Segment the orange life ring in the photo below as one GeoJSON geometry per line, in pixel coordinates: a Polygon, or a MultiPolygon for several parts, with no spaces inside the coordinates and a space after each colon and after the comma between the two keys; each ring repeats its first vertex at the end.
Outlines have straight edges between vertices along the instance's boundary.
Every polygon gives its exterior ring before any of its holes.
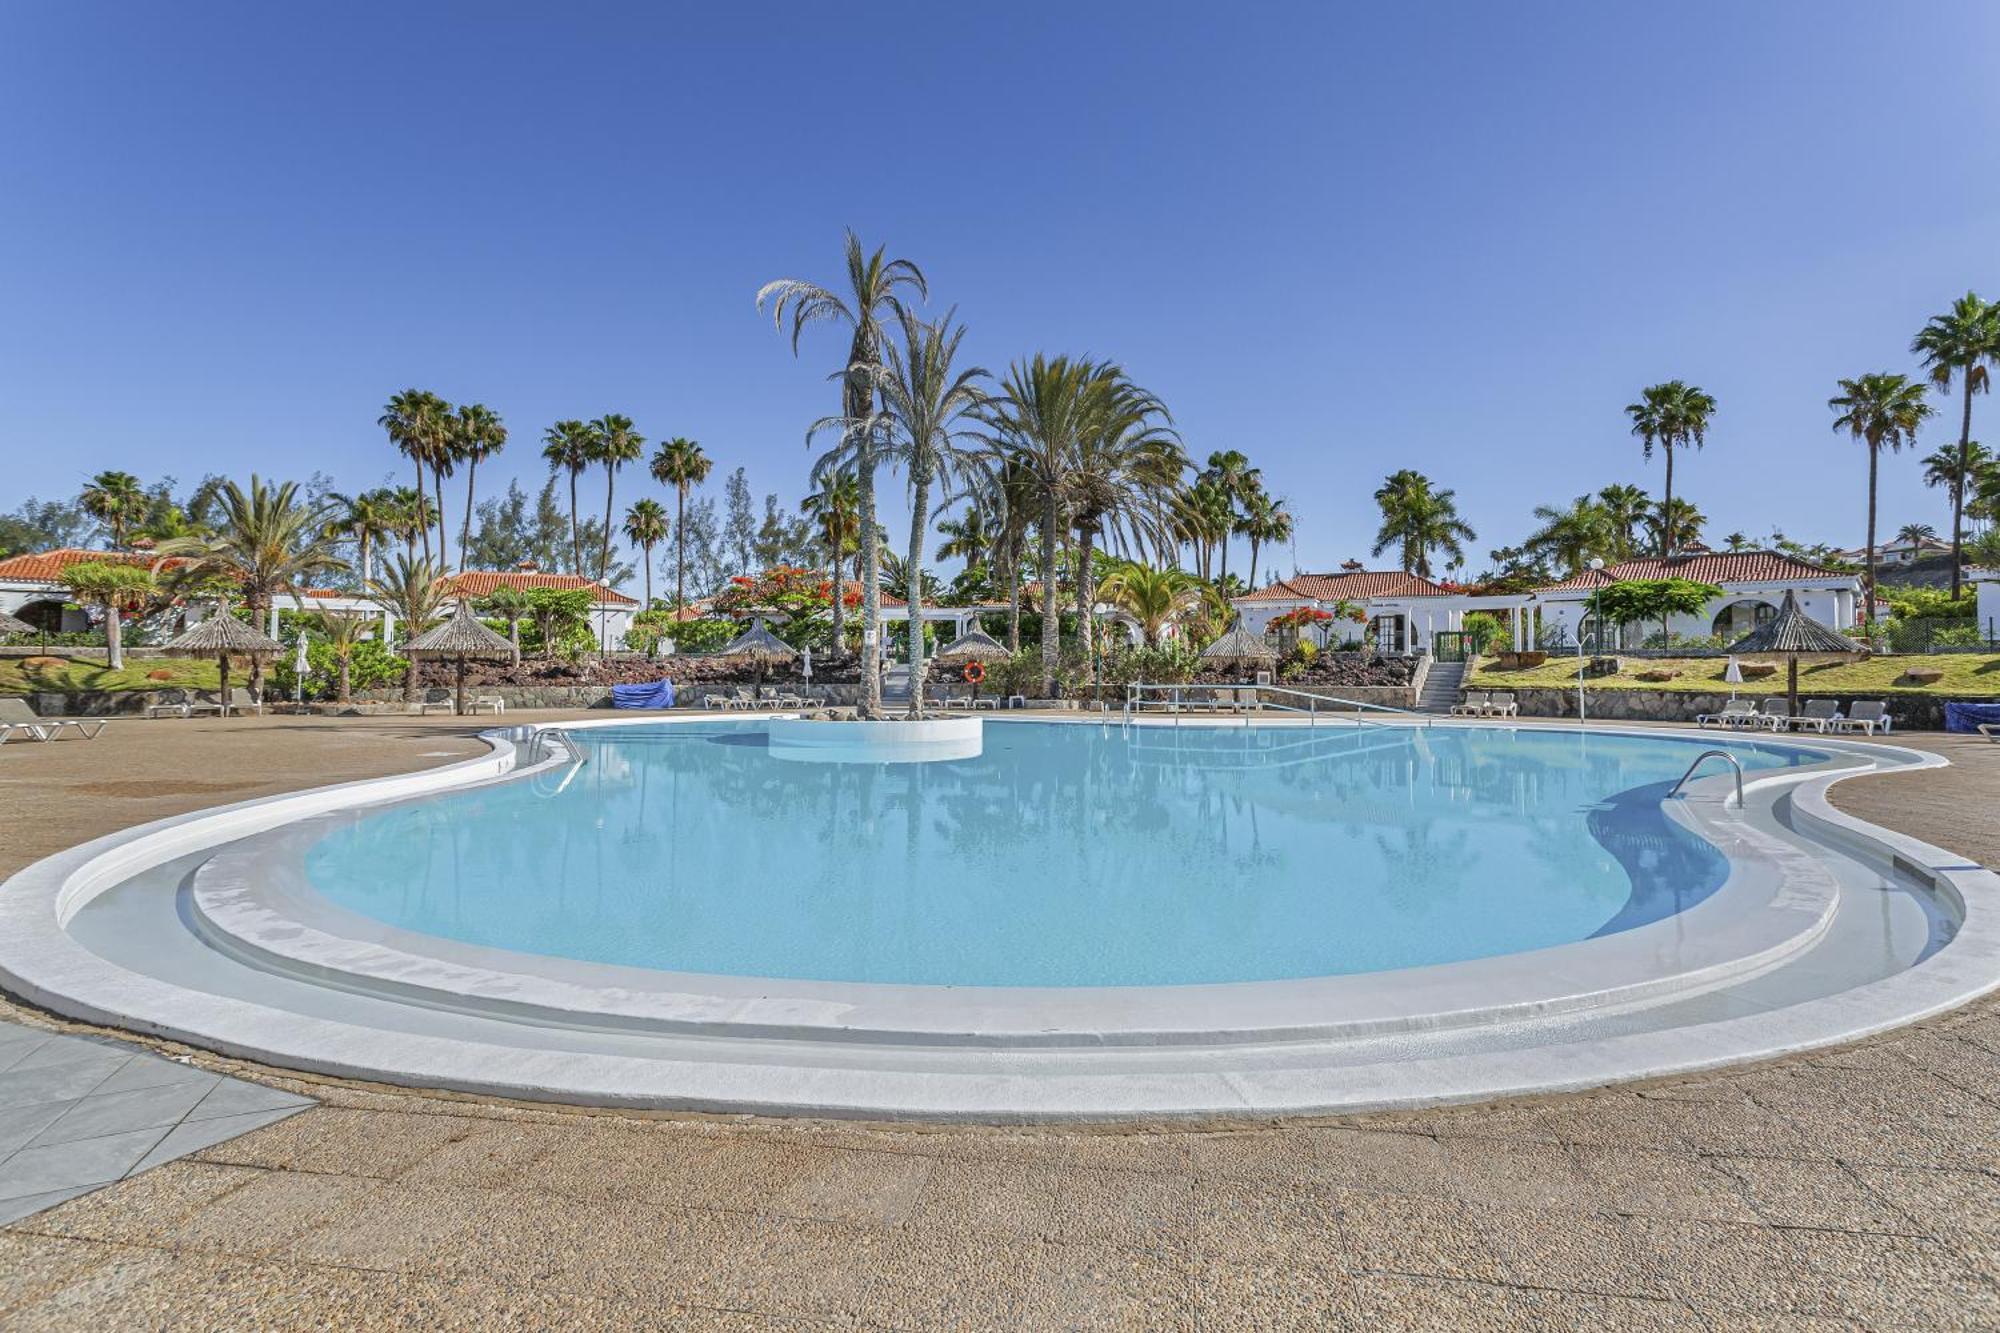
{"type": "Polygon", "coordinates": [[[967,684],[979,684],[985,679],[986,673],[983,664],[977,661],[971,661],[966,664],[962,671],[962,677],[967,684]]]}

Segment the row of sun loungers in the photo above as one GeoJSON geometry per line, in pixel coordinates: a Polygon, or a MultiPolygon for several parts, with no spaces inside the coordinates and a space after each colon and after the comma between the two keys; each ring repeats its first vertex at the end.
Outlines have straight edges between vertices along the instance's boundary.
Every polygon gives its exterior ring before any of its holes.
{"type": "Polygon", "coordinates": [[[1486,717],[1490,716],[1507,717],[1518,716],[1519,708],[1513,692],[1466,691],[1460,703],[1450,707],[1450,715],[1486,717]]]}
{"type": "Polygon", "coordinates": [[[763,687],[755,692],[749,687],[737,687],[730,695],[710,694],[703,699],[704,709],[729,711],[736,710],[755,711],[763,709],[798,709],[810,706],[811,701],[795,693],[778,691],[771,687],[763,687]]]}
{"type": "Polygon", "coordinates": [[[71,731],[87,740],[100,736],[108,723],[102,719],[43,718],[33,712],[24,700],[13,698],[0,698],[0,744],[20,737],[48,743],[71,731]]]}
{"type": "Polygon", "coordinates": [[[1806,700],[1801,713],[1791,714],[1788,698],[1766,698],[1760,707],[1756,701],[1748,699],[1731,700],[1721,712],[1697,715],[1697,726],[1716,726],[1725,728],[1812,731],[1824,734],[1863,732],[1870,735],[1889,732],[1893,724],[1883,701],[1858,701],[1843,715],[1836,700],[1820,699],[1806,700]]]}

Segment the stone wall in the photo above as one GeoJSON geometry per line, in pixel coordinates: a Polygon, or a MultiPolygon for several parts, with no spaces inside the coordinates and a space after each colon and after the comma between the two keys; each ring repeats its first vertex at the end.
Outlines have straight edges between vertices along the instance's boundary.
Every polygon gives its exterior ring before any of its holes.
{"type": "MultiPolygon", "coordinates": [[[[1674,691],[1627,688],[1587,688],[1585,702],[1588,719],[1679,722],[1691,723],[1698,715],[1721,712],[1731,697],[1727,691],[1674,691]]],[[[1895,694],[1872,696],[1850,692],[1837,694],[1801,690],[1799,700],[1836,699],[1844,705],[1865,697],[1884,698],[1896,728],[1909,730],[1942,730],[1944,723],[1944,697],[1895,694]]],[[[1576,717],[1577,708],[1576,689],[1526,688],[1512,690],[1523,716],[1548,717],[1576,717]]]]}

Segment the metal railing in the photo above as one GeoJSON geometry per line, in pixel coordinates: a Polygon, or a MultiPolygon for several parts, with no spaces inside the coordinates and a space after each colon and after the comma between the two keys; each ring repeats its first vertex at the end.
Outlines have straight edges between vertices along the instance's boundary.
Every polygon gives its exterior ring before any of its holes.
{"type": "Polygon", "coordinates": [[[1722,758],[1730,764],[1735,772],[1736,794],[1740,811],[1744,806],[1744,771],[1740,762],[1733,754],[1721,749],[1707,749],[1697,756],[1667,795],[1667,799],[1672,799],[1679,795],[1681,789],[1704,761],[1712,757],[1722,758]]]}
{"type": "Polygon", "coordinates": [[[1356,725],[1384,726],[1392,724],[1361,716],[1363,712],[1413,719],[1428,727],[1433,720],[1429,715],[1410,709],[1370,703],[1276,685],[1252,683],[1196,684],[1156,684],[1135,682],[1127,684],[1123,715],[1125,723],[1151,703],[1174,715],[1177,725],[1182,715],[1193,713],[1268,709],[1305,715],[1315,727],[1318,715],[1353,712],[1356,725]],[[1225,700],[1214,697],[1218,692],[1227,692],[1231,697],[1225,700]],[[1278,696],[1299,702],[1282,702],[1265,696],[1278,696]],[[1156,701],[1146,698],[1150,694],[1162,696],[1156,701]],[[1205,698],[1188,697],[1198,693],[1209,695],[1205,698]],[[1246,691],[1250,697],[1246,706],[1246,691]]]}

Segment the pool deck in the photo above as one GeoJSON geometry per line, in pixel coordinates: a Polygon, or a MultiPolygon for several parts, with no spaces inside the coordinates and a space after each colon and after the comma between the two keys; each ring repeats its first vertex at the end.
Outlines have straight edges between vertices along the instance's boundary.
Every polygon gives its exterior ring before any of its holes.
{"type": "MultiPolygon", "coordinates": [[[[657,1327],[687,1330],[1134,1328],[1993,1328],[2000,1318],[2000,1001],[1987,1001],[1846,1049],[1665,1082],[1509,1104],[1283,1124],[1027,1130],[853,1124],[571,1111],[310,1079],[153,1044],[199,1068],[315,1100],[315,1107],[0,1227],[0,1325],[10,1330],[81,1327],[657,1327]]],[[[9,743],[0,754],[0,798],[8,812],[0,875],[86,838],[166,815],[285,790],[421,768],[478,753],[481,718],[117,721],[99,742],[9,743]]],[[[1853,780],[1834,788],[1836,806],[1990,864],[2000,864],[2000,744],[1916,733],[1898,741],[1946,755],[1953,767],[1853,780]]],[[[0,1020],[67,1034],[90,1031],[0,999],[0,1020]]]]}

